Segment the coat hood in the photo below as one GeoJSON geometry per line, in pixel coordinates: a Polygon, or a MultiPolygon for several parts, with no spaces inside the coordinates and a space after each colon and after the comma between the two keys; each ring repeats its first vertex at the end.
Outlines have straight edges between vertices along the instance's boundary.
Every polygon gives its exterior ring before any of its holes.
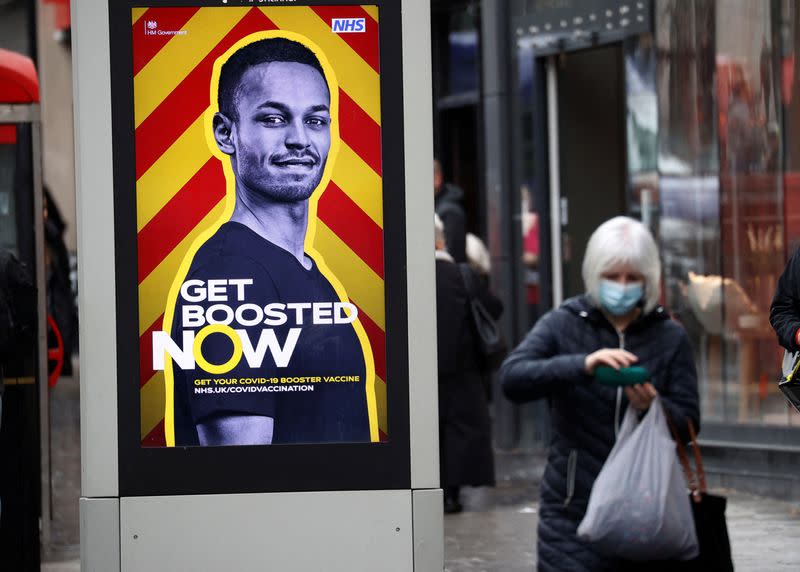
{"type": "Polygon", "coordinates": [[[464,195],[464,191],[456,185],[449,183],[443,183],[439,194],[435,196],[435,202],[437,205],[443,202],[451,202],[459,204],[462,202],[464,195]]]}

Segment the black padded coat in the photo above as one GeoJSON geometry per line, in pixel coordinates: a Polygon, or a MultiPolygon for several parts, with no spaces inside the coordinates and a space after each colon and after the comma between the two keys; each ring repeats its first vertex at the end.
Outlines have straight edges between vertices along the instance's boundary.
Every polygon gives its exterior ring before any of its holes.
{"type": "MultiPolygon", "coordinates": [[[[489,411],[481,373],[476,358],[476,336],[468,310],[468,295],[459,265],[445,260],[436,260],[436,273],[439,433],[440,455],[440,479],[442,487],[477,486],[494,486],[495,479],[489,411]]],[[[488,289],[479,288],[477,295],[496,320],[502,311],[502,304],[488,289]]]]}
{"type": "Polygon", "coordinates": [[[584,370],[584,361],[587,355],[599,349],[623,347],[640,358],[638,364],[646,368],[683,440],[688,441],[688,418],[699,428],[697,381],[692,350],[682,326],[670,319],[662,307],[636,319],[621,335],[585,295],[567,300],[561,307],[544,315],[522,342],[506,359],[500,372],[504,393],[512,401],[521,402],[548,397],[551,412],[552,434],[547,463],[542,483],[537,546],[539,570],[545,572],[612,571],[624,568],[626,564],[601,555],[576,537],[576,530],[585,513],[592,486],[615,441],[615,423],[621,423],[628,404],[623,391],[596,383],[584,370]]]}
{"type": "Polygon", "coordinates": [[[800,327],[800,248],[793,255],[785,267],[778,281],[770,310],[770,322],[777,335],[779,344],[786,349],[792,352],[800,350],[796,340],[796,335],[800,327]]]}

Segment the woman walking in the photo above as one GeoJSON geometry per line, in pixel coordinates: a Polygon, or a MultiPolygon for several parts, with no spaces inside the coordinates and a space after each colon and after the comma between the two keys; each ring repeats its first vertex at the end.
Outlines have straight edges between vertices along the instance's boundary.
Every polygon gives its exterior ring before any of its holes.
{"type": "MultiPolygon", "coordinates": [[[[481,374],[478,367],[476,334],[468,310],[469,299],[462,271],[472,272],[465,264],[462,270],[445,249],[444,228],[437,216],[435,220],[436,232],[436,281],[440,463],[440,479],[444,494],[444,512],[449,513],[461,512],[460,490],[461,486],[494,486],[494,467],[488,406],[481,374]]],[[[502,305],[475,276],[473,282],[478,285],[478,296],[495,318],[502,312],[502,305]]]]}
{"type": "Polygon", "coordinates": [[[518,403],[543,398],[549,399],[553,434],[542,484],[537,547],[540,572],[592,572],[624,570],[643,565],[623,562],[612,555],[601,554],[577,537],[576,530],[586,511],[591,488],[615,441],[615,436],[628,404],[644,414],[657,394],[685,442],[688,438],[688,419],[699,429],[697,382],[692,350],[685,332],[658,303],[660,295],[660,266],[657,247],[648,229],[636,220],[619,216],[599,226],[589,240],[582,269],[586,293],[570,299],[541,318],[519,346],[507,358],[500,371],[505,396],[518,403]],[[602,364],[616,369],[633,365],[643,366],[651,376],[647,383],[615,389],[595,382],[595,369],[602,364]]]}

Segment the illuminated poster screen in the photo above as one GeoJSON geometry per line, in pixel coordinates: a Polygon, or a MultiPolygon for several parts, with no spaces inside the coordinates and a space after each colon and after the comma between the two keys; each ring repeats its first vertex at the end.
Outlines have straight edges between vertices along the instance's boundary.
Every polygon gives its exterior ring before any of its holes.
{"type": "Polygon", "coordinates": [[[387,440],[383,206],[378,10],[375,6],[265,6],[259,7],[168,7],[132,9],[140,368],[141,442],[143,447],[375,442],[387,440]]]}

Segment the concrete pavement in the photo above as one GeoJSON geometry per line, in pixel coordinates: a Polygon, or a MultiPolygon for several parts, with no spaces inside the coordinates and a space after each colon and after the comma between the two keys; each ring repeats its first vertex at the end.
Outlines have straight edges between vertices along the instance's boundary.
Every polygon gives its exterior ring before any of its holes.
{"type": "MultiPolygon", "coordinates": [[[[465,511],[457,515],[445,515],[446,572],[529,572],[535,569],[535,534],[537,522],[538,482],[544,469],[541,455],[521,453],[498,453],[496,457],[498,484],[494,489],[465,489],[464,496],[465,511]]],[[[78,383],[69,378],[61,380],[51,395],[53,438],[52,450],[53,472],[53,517],[50,546],[45,550],[42,572],[79,572],[78,498],[80,474],[78,383]]],[[[800,505],[724,490],[729,499],[727,514],[736,572],[784,572],[800,570],[800,505]]]]}
{"type": "MultiPolygon", "coordinates": [[[[537,489],[534,482],[510,479],[506,473],[495,489],[465,489],[464,494],[465,513],[445,516],[445,536],[446,572],[530,572],[536,568],[535,533],[537,522],[537,489]]],[[[727,495],[729,499],[727,514],[735,566],[738,572],[786,572],[800,570],[800,545],[796,541],[800,536],[800,505],[729,491],[716,491],[727,495]]],[[[42,570],[46,572],[78,572],[80,568],[76,558],[44,564],[42,570]]],[[[499,465],[503,464],[503,455],[499,455],[499,465]]]]}
{"type": "MultiPolygon", "coordinates": [[[[499,480],[496,489],[465,489],[464,494],[465,513],[445,516],[445,572],[529,572],[535,569],[536,557],[535,550],[538,503],[535,483],[541,475],[542,458],[530,455],[497,454],[499,480]]],[[[736,572],[797,572],[800,568],[800,505],[717,488],[714,492],[728,496],[727,521],[736,572]]]]}

